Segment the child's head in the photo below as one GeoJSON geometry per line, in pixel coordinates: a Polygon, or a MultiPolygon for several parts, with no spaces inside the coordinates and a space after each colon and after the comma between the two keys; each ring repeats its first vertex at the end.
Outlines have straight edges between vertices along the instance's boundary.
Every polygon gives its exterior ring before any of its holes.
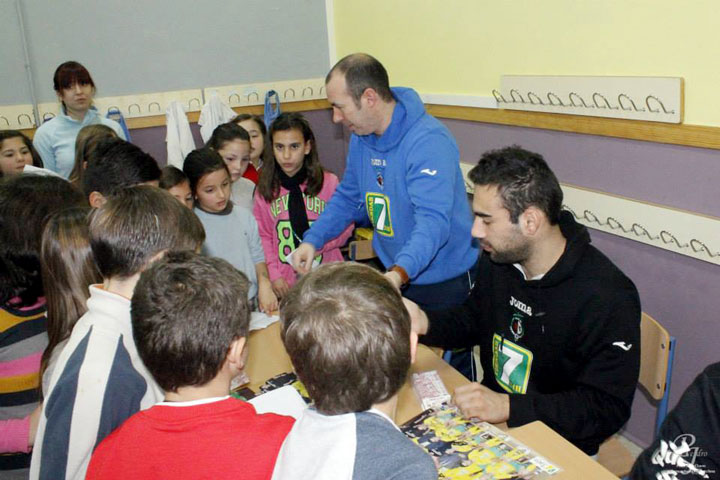
{"type": "Polygon", "coordinates": [[[231,181],[227,166],[221,157],[214,149],[206,148],[195,150],[189,154],[184,161],[183,170],[189,181],[191,190],[196,202],[196,206],[210,213],[218,213],[224,211],[230,200],[230,185],[231,181]]]}
{"type": "Polygon", "coordinates": [[[133,185],[148,184],[157,186],[161,173],[156,161],[149,155],[136,146],[119,138],[109,138],[101,141],[89,159],[87,167],[82,175],[84,192],[91,206],[97,208],[103,204],[110,195],[119,190],[133,185]]]}
{"type": "Polygon", "coordinates": [[[159,187],[166,190],[185,206],[192,209],[194,204],[193,197],[188,178],[183,172],[183,171],[173,166],[167,166],[162,169],[162,171],[159,183],[159,187]]]}
{"type": "Polygon", "coordinates": [[[216,151],[223,159],[227,167],[231,177],[231,181],[234,182],[241,178],[247,169],[251,158],[250,154],[251,148],[250,138],[248,132],[241,127],[233,123],[226,123],[216,127],[206,146],[216,151]]]}
{"type": "Polygon", "coordinates": [[[69,177],[70,182],[78,186],[82,187],[82,173],[85,169],[90,158],[99,144],[105,139],[118,138],[116,132],[111,128],[102,124],[94,124],[92,125],[87,125],[80,129],[76,138],[75,145],[75,163],[69,177]]]}
{"type": "Polygon", "coordinates": [[[269,141],[273,154],[274,161],[266,163],[261,171],[258,189],[261,195],[269,202],[279,194],[281,171],[288,177],[295,177],[304,167],[307,177],[307,186],[304,192],[308,195],[317,195],[322,188],[323,182],[323,170],[319,162],[314,134],[307,120],[300,113],[290,112],[279,115],[270,126],[269,141]]]}
{"type": "Polygon", "coordinates": [[[141,272],[157,256],[168,250],[198,250],[204,241],[205,233],[201,223],[194,213],[182,205],[166,191],[147,185],[139,185],[120,190],[108,199],[104,205],[92,213],[89,227],[92,251],[101,274],[105,279],[112,278],[124,279],[141,272]]]}
{"type": "Polygon", "coordinates": [[[299,379],[304,383],[318,410],[322,413],[332,415],[366,410],[377,404],[390,400],[399,390],[405,381],[414,353],[415,335],[411,339],[410,319],[397,290],[377,271],[365,265],[347,262],[324,265],[304,276],[282,301],[280,309],[282,324],[282,338],[299,379]]]}
{"type": "Polygon", "coordinates": [[[83,205],[85,201],[81,193],[65,180],[57,177],[36,175],[18,175],[0,180],[0,304],[16,296],[20,296],[24,304],[30,304],[43,294],[42,282],[40,274],[40,253],[41,237],[49,215],[59,210],[75,206],[83,205]]]}
{"type": "Polygon", "coordinates": [[[17,175],[22,173],[25,165],[32,165],[38,167],[43,167],[42,161],[39,155],[34,148],[30,139],[21,132],[14,130],[4,130],[0,132],[0,177],[7,176],[17,175]]]}
{"type": "Polygon", "coordinates": [[[134,340],[141,358],[160,386],[166,391],[177,392],[178,388],[189,386],[201,386],[211,381],[226,367],[231,369],[228,381],[242,369],[244,361],[242,351],[248,331],[250,311],[247,298],[249,283],[246,277],[224,260],[185,252],[170,252],[142,274],[134,292],[131,308],[134,340]]]}
{"type": "Polygon", "coordinates": [[[236,116],[230,122],[238,125],[247,131],[250,137],[251,149],[251,160],[254,165],[260,166],[266,157],[266,140],[267,130],[263,119],[257,115],[244,113],[236,116]]]}
{"type": "Polygon", "coordinates": [[[95,263],[90,246],[88,219],[91,209],[87,205],[80,207],[68,208],[52,214],[48,219],[42,236],[41,251],[41,269],[47,308],[47,326],[49,343],[42,357],[41,372],[44,372],[53,350],[61,341],[69,337],[71,331],[76,322],[87,310],[86,303],[89,296],[89,285],[101,282],[102,278],[95,263]]]}

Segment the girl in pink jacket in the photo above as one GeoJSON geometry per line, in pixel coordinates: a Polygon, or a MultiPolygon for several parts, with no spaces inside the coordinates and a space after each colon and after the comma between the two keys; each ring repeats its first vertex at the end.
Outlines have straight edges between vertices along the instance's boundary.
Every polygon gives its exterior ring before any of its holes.
{"type": "MultiPolygon", "coordinates": [[[[278,297],[284,296],[296,280],[296,275],[287,256],[301,244],[303,235],[310,225],[323,211],[338,185],[338,178],[333,174],[323,170],[318,159],[314,135],[308,123],[300,113],[282,113],[270,126],[269,138],[274,160],[265,164],[261,170],[258,184],[255,193],[253,212],[257,222],[273,289],[278,297]]],[[[353,230],[352,224],[348,228],[318,251],[317,261],[324,263],[344,260],[339,249],[346,242],[353,230]]]]}

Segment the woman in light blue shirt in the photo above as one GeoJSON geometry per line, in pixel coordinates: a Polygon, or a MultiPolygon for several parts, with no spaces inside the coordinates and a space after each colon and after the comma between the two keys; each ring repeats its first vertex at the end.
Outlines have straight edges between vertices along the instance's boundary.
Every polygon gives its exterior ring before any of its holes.
{"type": "Polygon", "coordinates": [[[54,118],[42,124],[37,130],[33,140],[34,146],[42,158],[45,168],[60,174],[63,178],[68,178],[75,162],[75,140],[80,129],[84,126],[92,124],[103,124],[108,126],[116,132],[120,138],[125,139],[125,134],[117,122],[100,116],[97,111],[92,105],[93,98],[96,92],[96,87],[87,69],[79,63],[74,61],[70,61],[62,64],[56,69],[53,80],[55,92],[62,105],[59,114],[54,118]]]}

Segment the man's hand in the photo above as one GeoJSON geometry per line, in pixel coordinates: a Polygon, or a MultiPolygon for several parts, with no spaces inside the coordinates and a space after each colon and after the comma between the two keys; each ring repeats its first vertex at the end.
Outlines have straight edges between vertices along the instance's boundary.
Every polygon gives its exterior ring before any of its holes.
{"type": "Polygon", "coordinates": [[[428,332],[429,322],[427,316],[423,310],[415,303],[403,297],[402,299],[409,314],[411,319],[411,329],[418,335],[424,335],[428,332]]]}
{"type": "Polygon", "coordinates": [[[272,288],[276,296],[280,298],[284,297],[289,291],[290,287],[286,280],[282,277],[272,282],[272,288]]]}
{"type": "Polygon", "coordinates": [[[477,418],[481,421],[486,421],[490,423],[498,423],[505,422],[509,419],[510,408],[509,395],[495,392],[478,383],[474,383],[456,388],[454,393],[453,402],[461,411],[464,416],[469,418],[473,417],[477,418]]]}
{"type": "Polygon", "coordinates": [[[315,248],[311,243],[303,242],[296,250],[292,252],[292,266],[297,273],[304,274],[308,273],[312,267],[313,260],[315,256],[315,248]]]}

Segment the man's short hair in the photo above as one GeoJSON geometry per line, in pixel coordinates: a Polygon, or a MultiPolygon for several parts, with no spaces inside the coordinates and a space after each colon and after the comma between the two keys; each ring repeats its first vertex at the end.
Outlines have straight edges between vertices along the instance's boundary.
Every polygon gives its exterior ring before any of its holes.
{"type": "Polygon", "coordinates": [[[357,107],[360,108],[360,100],[365,90],[368,88],[374,89],[382,100],[389,103],[393,99],[389,84],[389,80],[387,72],[383,65],[375,58],[365,53],[355,53],[347,56],[338,61],[326,76],[325,83],[329,82],[333,74],[337,72],[344,75],[348,91],[357,107]]]}
{"type": "Polygon", "coordinates": [[[563,192],[555,175],[540,154],[525,150],[515,145],[487,152],[481,157],[477,165],[470,170],[468,177],[476,185],[493,185],[497,186],[505,208],[509,211],[511,221],[516,224],[519,217],[529,206],[535,206],[544,212],[551,224],[557,224],[562,206],[563,192]]]}
{"type": "Polygon", "coordinates": [[[152,186],[140,185],[120,190],[109,198],[105,204],[91,214],[90,227],[91,245],[96,262],[101,273],[104,278],[118,277],[125,278],[140,272],[150,261],[157,254],[167,250],[196,250],[200,248],[205,238],[205,233],[202,225],[194,213],[178,201],[168,192],[152,186]]]}
{"type": "Polygon", "coordinates": [[[399,293],[381,273],[365,265],[347,262],[324,265],[304,276],[281,302],[282,339],[299,378],[305,385],[318,410],[329,415],[365,411],[375,404],[386,401],[398,392],[405,381],[411,363],[410,342],[410,318],[399,293]]]}
{"type": "Polygon", "coordinates": [[[83,189],[86,199],[93,192],[98,192],[106,197],[118,190],[126,187],[159,180],[161,175],[161,171],[155,159],[135,145],[118,138],[109,138],[101,141],[97,146],[88,160],[88,164],[82,175],[83,189]]]}
{"type": "Polygon", "coordinates": [[[223,366],[232,342],[238,337],[247,337],[250,313],[247,297],[249,286],[248,278],[225,260],[204,256],[189,251],[171,252],[143,272],[136,286],[131,303],[131,313],[134,339],[140,356],[150,372],[164,391],[176,392],[178,388],[188,386],[202,386],[217,376],[223,366]]]}

